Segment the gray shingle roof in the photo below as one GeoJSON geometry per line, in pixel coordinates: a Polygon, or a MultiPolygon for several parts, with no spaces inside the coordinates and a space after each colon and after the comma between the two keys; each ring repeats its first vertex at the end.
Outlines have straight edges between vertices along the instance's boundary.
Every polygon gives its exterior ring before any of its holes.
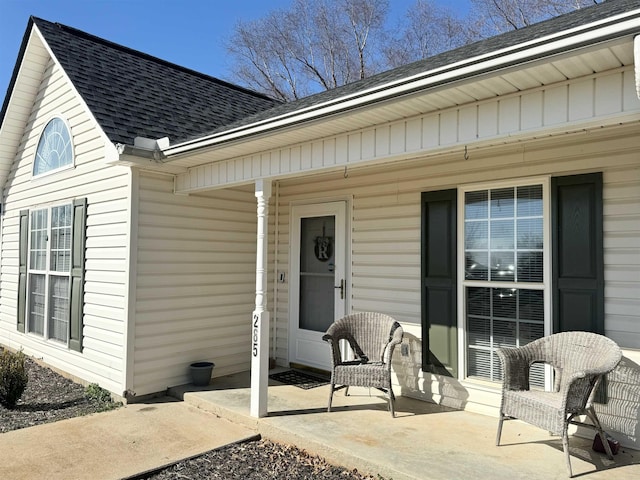
{"type": "Polygon", "coordinates": [[[213,130],[278,104],[273,99],[257,93],[107,41],[72,28],[38,18],[32,17],[32,21],[37,25],[54,54],[110,140],[115,143],[132,145],[134,137],[139,136],[157,139],[167,135],[172,143],[213,130]]]}
{"type": "Polygon", "coordinates": [[[287,103],[281,104],[272,108],[241,119],[234,123],[208,132],[210,136],[232,128],[236,128],[267,120],[277,116],[290,114],[303,109],[349,96],[396,81],[401,81],[430,70],[441,68],[470,58],[490,53],[540,38],[611,17],[640,7],[640,0],[608,0],[603,3],[580,9],[527,27],[502,34],[421,60],[339,87],[287,103]]]}

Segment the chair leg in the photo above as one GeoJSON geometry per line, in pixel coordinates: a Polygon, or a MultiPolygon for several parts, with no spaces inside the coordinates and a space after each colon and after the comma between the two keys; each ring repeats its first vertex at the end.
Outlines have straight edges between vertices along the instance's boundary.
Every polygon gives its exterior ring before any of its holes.
{"type": "Polygon", "coordinates": [[[570,461],[570,454],[568,440],[568,421],[565,421],[562,437],[563,450],[564,450],[568,472],[570,479],[572,476],[572,469],[570,461]]]}
{"type": "Polygon", "coordinates": [[[395,418],[395,410],[394,408],[395,396],[392,388],[390,384],[387,391],[389,406],[389,407],[392,417],[395,418]]]}
{"type": "Polygon", "coordinates": [[[345,396],[348,396],[349,386],[346,386],[345,392],[345,396]]]}
{"type": "Polygon", "coordinates": [[[585,412],[588,417],[594,425],[599,435],[607,455],[610,460],[613,460],[613,454],[610,447],[606,434],[603,430],[598,418],[592,405],[591,407],[587,408],[585,412]]]}
{"type": "Polygon", "coordinates": [[[499,420],[496,438],[496,446],[500,445],[501,434],[503,425],[504,417],[504,415],[501,411],[499,414],[499,420]]]}
{"type": "Polygon", "coordinates": [[[331,412],[332,403],[332,399],[335,385],[332,383],[331,382],[330,388],[330,392],[328,406],[327,412],[331,412]]]}

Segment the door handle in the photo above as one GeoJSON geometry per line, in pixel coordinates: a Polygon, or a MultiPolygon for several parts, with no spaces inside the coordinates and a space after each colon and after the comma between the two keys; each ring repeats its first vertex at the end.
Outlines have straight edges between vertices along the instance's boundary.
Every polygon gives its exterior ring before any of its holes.
{"type": "Polygon", "coordinates": [[[344,279],[341,279],[340,281],[340,285],[336,286],[334,286],[334,289],[340,289],[340,298],[343,299],[344,299],[344,293],[345,283],[344,279]]]}

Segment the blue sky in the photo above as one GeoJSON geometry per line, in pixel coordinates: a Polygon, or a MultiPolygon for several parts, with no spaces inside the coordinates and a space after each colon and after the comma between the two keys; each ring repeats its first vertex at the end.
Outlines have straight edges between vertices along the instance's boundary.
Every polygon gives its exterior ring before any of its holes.
{"type": "MultiPolygon", "coordinates": [[[[4,98],[27,24],[30,15],[61,23],[160,58],[228,81],[228,70],[229,64],[223,42],[230,34],[237,21],[259,18],[269,10],[290,5],[290,0],[58,0],[0,0],[0,100],[4,98]]],[[[406,8],[416,0],[390,0],[390,12],[394,17],[404,15],[406,8]]],[[[440,4],[466,11],[470,0],[435,0],[440,4]]]]}

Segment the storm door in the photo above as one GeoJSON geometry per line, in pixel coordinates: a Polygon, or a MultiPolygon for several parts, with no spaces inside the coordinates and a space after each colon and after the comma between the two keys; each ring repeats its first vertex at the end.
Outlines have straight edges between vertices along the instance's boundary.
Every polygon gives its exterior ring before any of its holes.
{"type": "Polygon", "coordinates": [[[291,283],[290,302],[291,308],[290,327],[290,350],[289,359],[291,363],[329,370],[331,365],[328,343],[322,341],[322,336],[333,321],[344,316],[347,291],[345,272],[346,226],[345,219],[346,206],[344,202],[331,202],[320,204],[292,206],[291,239],[291,283]]]}

